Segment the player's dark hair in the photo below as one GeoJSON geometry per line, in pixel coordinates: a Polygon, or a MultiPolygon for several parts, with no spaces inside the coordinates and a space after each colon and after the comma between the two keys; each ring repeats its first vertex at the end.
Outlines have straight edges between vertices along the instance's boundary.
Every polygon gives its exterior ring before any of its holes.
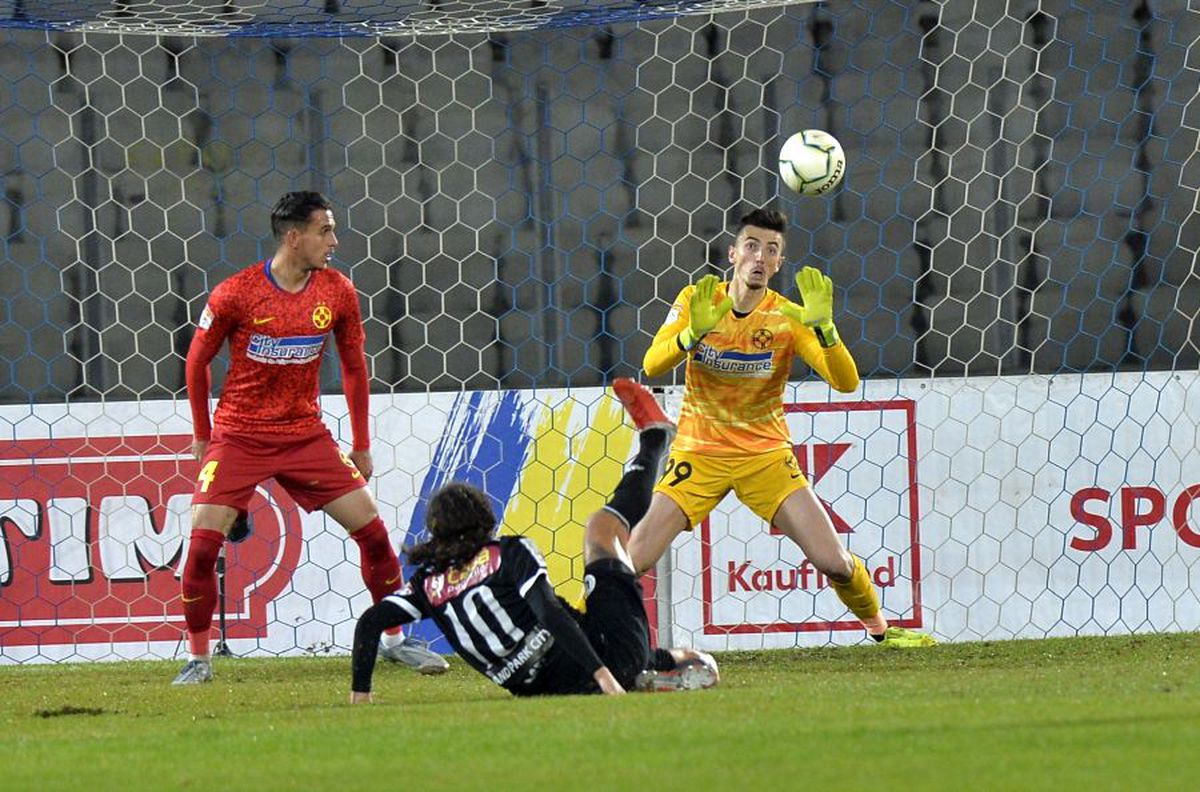
{"type": "Polygon", "coordinates": [[[482,547],[492,540],[497,525],[497,521],[489,499],[482,491],[468,484],[453,482],[436,491],[429,501],[425,522],[429,539],[405,550],[409,562],[432,573],[439,573],[465,564],[474,558],[482,547]]]}
{"type": "Polygon", "coordinates": [[[281,240],[288,231],[294,228],[300,229],[307,225],[313,210],[331,210],[333,207],[331,202],[319,192],[311,191],[293,191],[282,195],[271,210],[271,231],[277,241],[281,240]]]}
{"type": "Polygon", "coordinates": [[[757,208],[741,217],[737,231],[738,235],[748,226],[752,226],[782,233],[786,233],[786,216],[780,211],[763,208],[757,208]]]}

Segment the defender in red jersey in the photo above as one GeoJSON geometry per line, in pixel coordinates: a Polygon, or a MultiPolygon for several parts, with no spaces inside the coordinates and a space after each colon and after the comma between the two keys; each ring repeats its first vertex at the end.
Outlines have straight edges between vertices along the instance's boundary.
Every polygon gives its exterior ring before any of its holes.
{"type": "MultiPolygon", "coordinates": [[[[373,471],[368,425],[369,389],[358,295],[349,279],[329,266],[338,243],[331,203],[318,192],[291,192],[281,197],[272,210],[271,225],[278,246],[273,256],[242,271],[215,287],[202,312],[187,357],[187,385],[193,420],[193,454],[201,464],[193,499],[191,541],[182,579],[182,601],[189,634],[190,658],[174,684],[194,684],[211,680],[209,635],[217,594],[215,567],[220,548],[259,483],[273,477],[306,511],[322,510],[344,527],[359,546],[363,579],[376,602],[402,586],[400,564],[366,483],[373,471]],[[342,452],[320,417],[319,374],[322,353],[331,334],[338,349],[353,438],[351,453],[342,452]],[[228,339],[230,365],[213,421],[209,417],[210,363],[228,339]]],[[[439,673],[449,667],[443,658],[396,632],[383,649],[384,656],[427,673],[439,673]]]]}

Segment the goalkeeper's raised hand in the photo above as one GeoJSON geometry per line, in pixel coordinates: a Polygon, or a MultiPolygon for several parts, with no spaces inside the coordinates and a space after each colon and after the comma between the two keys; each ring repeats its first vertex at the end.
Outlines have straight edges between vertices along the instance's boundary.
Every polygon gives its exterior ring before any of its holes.
{"type": "Polygon", "coordinates": [[[796,276],[796,283],[803,305],[788,304],[780,309],[783,314],[813,329],[823,347],[833,347],[840,341],[832,319],[833,309],[833,289],[832,280],[813,267],[804,267],[796,276]]]}
{"type": "Polygon", "coordinates": [[[682,331],[678,338],[680,346],[685,350],[690,350],[705,335],[713,330],[721,319],[730,311],[733,305],[733,299],[727,296],[719,303],[714,304],[715,289],[720,280],[715,275],[709,274],[701,278],[695,285],[689,304],[690,313],[689,326],[682,331]]]}

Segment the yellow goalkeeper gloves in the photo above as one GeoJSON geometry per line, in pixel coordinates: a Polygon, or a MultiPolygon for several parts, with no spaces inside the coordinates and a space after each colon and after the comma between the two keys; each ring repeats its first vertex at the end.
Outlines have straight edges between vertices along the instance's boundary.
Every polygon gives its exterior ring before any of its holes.
{"type": "Polygon", "coordinates": [[[822,346],[828,348],[836,345],[840,341],[832,319],[833,309],[833,289],[832,280],[813,267],[804,267],[796,276],[796,283],[803,305],[792,303],[785,304],[780,310],[784,315],[809,327],[813,330],[822,346]]]}
{"type": "Polygon", "coordinates": [[[732,309],[733,299],[727,296],[719,303],[713,304],[715,289],[720,280],[717,276],[710,274],[701,278],[696,284],[690,300],[690,317],[689,326],[678,335],[678,343],[683,350],[691,350],[702,337],[713,330],[720,320],[732,309]]]}

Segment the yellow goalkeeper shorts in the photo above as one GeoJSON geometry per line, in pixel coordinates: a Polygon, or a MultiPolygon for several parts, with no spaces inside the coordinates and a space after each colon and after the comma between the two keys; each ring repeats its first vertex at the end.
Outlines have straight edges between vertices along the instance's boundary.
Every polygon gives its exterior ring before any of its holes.
{"type": "Polygon", "coordinates": [[[693,527],[703,521],[732,489],[741,502],[769,524],[782,502],[792,493],[809,485],[791,448],[742,456],[715,456],[670,450],[664,474],[653,490],[666,495],[680,507],[693,527]]]}

